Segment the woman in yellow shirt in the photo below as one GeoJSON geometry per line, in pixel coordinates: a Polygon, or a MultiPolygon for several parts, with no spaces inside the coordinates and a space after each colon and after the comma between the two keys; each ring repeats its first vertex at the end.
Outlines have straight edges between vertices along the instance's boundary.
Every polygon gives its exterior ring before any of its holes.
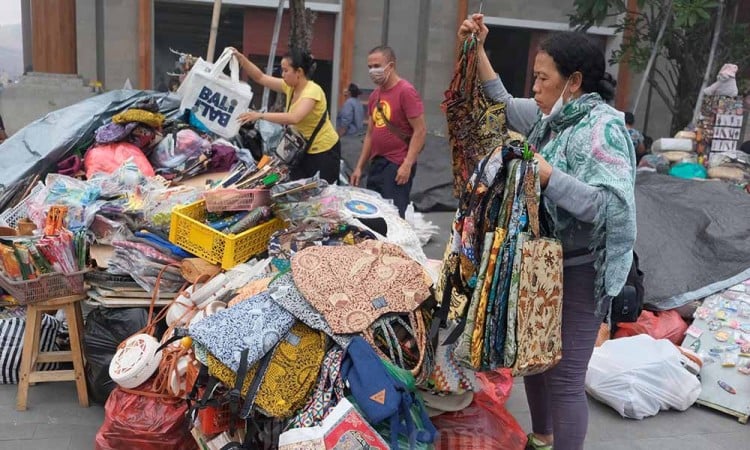
{"type": "Polygon", "coordinates": [[[308,141],[321,119],[325,116],[323,124],[304,158],[297,167],[292,168],[290,175],[293,180],[311,177],[320,172],[320,177],[332,184],[337,182],[339,176],[341,153],[339,137],[328,115],[326,98],[321,86],[309,79],[314,69],[313,58],[309,53],[295,50],[284,56],[281,62],[282,77],[278,78],[267,75],[235,48],[234,53],[242,67],[252,80],[267,88],[286,95],[287,99],[287,111],[276,113],[249,111],[240,115],[240,122],[247,123],[262,119],[282,125],[293,125],[308,141]]]}

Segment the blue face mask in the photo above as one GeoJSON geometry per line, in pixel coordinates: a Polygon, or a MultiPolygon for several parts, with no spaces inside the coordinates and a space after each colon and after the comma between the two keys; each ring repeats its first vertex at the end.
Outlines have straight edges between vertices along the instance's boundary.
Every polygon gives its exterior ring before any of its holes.
{"type": "Polygon", "coordinates": [[[555,103],[551,109],[549,114],[542,114],[542,120],[547,121],[557,116],[562,110],[567,101],[564,100],[564,95],[567,88],[570,80],[568,79],[562,91],[560,96],[555,103]]]}

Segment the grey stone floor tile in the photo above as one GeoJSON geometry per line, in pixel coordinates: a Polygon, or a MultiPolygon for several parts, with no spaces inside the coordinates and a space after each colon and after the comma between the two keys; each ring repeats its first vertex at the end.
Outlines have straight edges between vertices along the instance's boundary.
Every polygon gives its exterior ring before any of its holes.
{"type": "Polygon", "coordinates": [[[0,428],[0,441],[22,439],[32,439],[36,426],[36,424],[16,424],[10,423],[8,424],[3,424],[0,428]]]}
{"type": "Polygon", "coordinates": [[[738,428],[738,431],[729,433],[715,433],[703,435],[702,437],[709,442],[709,445],[717,445],[722,447],[720,448],[736,450],[743,449],[750,447],[750,425],[745,425],[744,428],[738,428]]]}
{"type": "Polygon", "coordinates": [[[59,449],[68,448],[70,441],[69,435],[64,437],[55,438],[35,439],[31,440],[21,441],[21,450],[32,450],[55,449],[59,449]]]}
{"type": "Polygon", "coordinates": [[[4,441],[0,440],[0,450],[20,450],[21,448],[21,442],[23,441],[17,440],[8,440],[4,441]]]}
{"type": "Polygon", "coordinates": [[[747,448],[747,438],[748,434],[740,433],[718,434],[714,438],[710,438],[704,435],[675,436],[659,438],[637,438],[605,442],[590,442],[588,439],[585,445],[585,450],[651,450],[655,449],[662,450],[731,450],[743,448],[747,448]],[[744,434],[744,445],[739,447],[731,441],[738,438],[732,436],[735,434],[744,434]]]}
{"type": "Polygon", "coordinates": [[[92,431],[88,433],[83,433],[71,436],[69,447],[68,445],[67,450],[90,450],[94,449],[94,441],[98,426],[92,431]]]}
{"type": "Polygon", "coordinates": [[[99,426],[95,422],[84,425],[72,425],[60,423],[50,424],[39,424],[36,428],[33,437],[35,439],[52,438],[66,435],[71,437],[83,434],[86,435],[94,433],[98,430],[99,426]]]}

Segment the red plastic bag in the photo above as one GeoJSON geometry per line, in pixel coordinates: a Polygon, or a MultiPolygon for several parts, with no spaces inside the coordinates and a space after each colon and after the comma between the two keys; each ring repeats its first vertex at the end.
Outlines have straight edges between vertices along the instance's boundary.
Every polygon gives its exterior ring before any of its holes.
{"type": "Polygon", "coordinates": [[[94,146],[86,152],[84,159],[84,164],[87,178],[91,178],[95,173],[102,173],[111,174],[121,167],[123,163],[132,158],[134,163],[145,177],[153,177],[155,174],[153,167],[140,148],[128,143],[117,143],[94,146]]]}
{"type": "MultiPolygon", "coordinates": [[[[125,392],[120,387],[116,387],[109,396],[105,406],[105,419],[95,438],[95,450],[117,450],[128,449],[151,450],[198,450],[197,445],[190,432],[185,414],[188,407],[185,402],[166,402],[159,398],[125,392]]],[[[138,390],[149,390],[145,385],[138,390]]]]}
{"type": "Polygon", "coordinates": [[[660,312],[643,311],[639,317],[637,322],[631,323],[619,323],[617,331],[615,333],[615,338],[619,338],[633,336],[640,334],[647,334],[656,339],[667,339],[679,346],[684,338],[688,325],[676,310],[669,310],[660,312]]]}
{"type": "Polygon", "coordinates": [[[500,371],[480,374],[476,375],[482,387],[481,391],[475,394],[472,404],[467,408],[461,411],[442,414],[431,419],[439,432],[435,444],[436,450],[450,450],[454,449],[469,450],[524,450],[527,441],[526,434],[516,420],[503,406],[509,396],[514,381],[507,368],[500,371]]]}

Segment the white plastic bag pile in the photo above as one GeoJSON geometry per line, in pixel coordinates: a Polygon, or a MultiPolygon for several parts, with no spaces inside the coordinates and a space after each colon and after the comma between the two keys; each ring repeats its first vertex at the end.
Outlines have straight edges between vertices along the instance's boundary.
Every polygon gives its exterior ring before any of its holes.
{"type": "Polygon", "coordinates": [[[424,214],[416,211],[414,209],[413,203],[410,203],[405,213],[405,219],[412,227],[417,235],[422,246],[425,246],[432,238],[432,237],[440,232],[440,227],[436,225],[431,221],[426,220],[424,214]]]}
{"type": "Polygon", "coordinates": [[[626,418],[641,419],[655,415],[661,410],[674,409],[683,411],[689,408],[697,399],[701,391],[701,384],[697,377],[684,368],[680,362],[680,351],[668,339],[656,340],[646,334],[632,337],[610,340],[594,350],[588,369],[585,382],[587,392],[593,397],[615,409],[619,414],[626,418]]]}

